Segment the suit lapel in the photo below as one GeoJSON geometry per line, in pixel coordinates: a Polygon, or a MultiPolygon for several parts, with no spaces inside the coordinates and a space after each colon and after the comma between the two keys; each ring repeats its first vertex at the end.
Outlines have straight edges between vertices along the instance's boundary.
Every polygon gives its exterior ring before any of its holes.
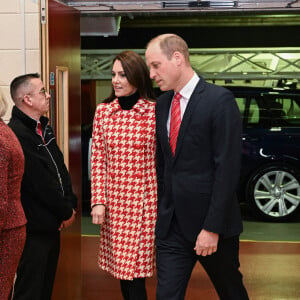
{"type": "Polygon", "coordinates": [[[170,158],[174,158],[169,144],[169,140],[167,128],[167,123],[171,101],[173,96],[173,92],[171,91],[162,95],[160,101],[161,101],[160,106],[159,112],[160,116],[157,116],[158,128],[160,132],[161,141],[161,145],[164,150],[164,152],[166,152],[170,158]]]}
{"type": "Polygon", "coordinates": [[[184,140],[184,136],[187,129],[191,120],[192,115],[195,110],[197,105],[201,99],[201,93],[204,87],[204,80],[205,79],[201,78],[194,90],[188,102],[181,124],[176,145],[175,158],[176,159],[181,148],[184,140]]]}
{"type": "Polygon", "coordinates": [[[157,124],[160,131],[161,141],[161,145],[165,152],[168,154],[169,158],[175,161],[182,146],[184,138],[185,133],[191,120],[192,115],[197,105],[201,99],[201,94],[204,88],[205,81],[201,76],[200,79],[192,94],[185,111],[181,124],[178,136],[175,153],[175,157],[173,157],[169,142],[167,127],[167,120],[169,115],[169,111],[174,93],[173,91],[167,92],[160,97],[160,105],[159,116],[157,116],[157,124]]]}

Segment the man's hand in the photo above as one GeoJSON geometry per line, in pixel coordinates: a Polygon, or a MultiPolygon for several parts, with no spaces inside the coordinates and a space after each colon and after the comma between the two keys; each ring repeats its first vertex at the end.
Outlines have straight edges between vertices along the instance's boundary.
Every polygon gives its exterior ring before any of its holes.
{"type": "Polygon", "coordinates": [[[104,223],[105,215],[105,206],[103,205],[95,205],[92,209],[91,213],[92,217],[92,223],[95,224],[102,224],[104,223]]]}
{"type": "Polygon", "coordinates": [[[216,252],[219,238],[219,234],[207,231],[207,230],[202,229],[197,238],[196,243],[194,250],[195,250],[197,255],[200,255],[205,256],[210,255],[216,252]]]}
{"type": "Polygon", "coordinates": [[[66,228],[72,225],[75,220],[75,217],[76,213],[74,209],[73,208],[73,212],[71,217],[67,220],[63,221],[59,228],[59,232],[60,231],[64,228],[66,228]]]}

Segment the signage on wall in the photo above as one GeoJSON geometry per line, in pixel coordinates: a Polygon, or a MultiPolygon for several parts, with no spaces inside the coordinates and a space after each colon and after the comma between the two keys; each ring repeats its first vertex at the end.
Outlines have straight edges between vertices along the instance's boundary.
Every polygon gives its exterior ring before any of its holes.
{"type": "Polygon", "coordinates": [[[50,85],[53,86],[55,81],[55,76],[54,72],[50,72],[50,85]]]}

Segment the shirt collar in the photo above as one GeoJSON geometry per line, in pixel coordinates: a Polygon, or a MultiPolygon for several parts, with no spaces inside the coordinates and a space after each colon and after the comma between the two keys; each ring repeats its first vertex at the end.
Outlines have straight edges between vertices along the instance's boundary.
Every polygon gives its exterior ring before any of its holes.
{"type": "Polygon", "coordinates": [[[194,72],[194,74],[192,78],[190,80],[180,91],[181,96],[187,101],[189,100],[194,90],[200,79],[198,75],[194,72]]]}

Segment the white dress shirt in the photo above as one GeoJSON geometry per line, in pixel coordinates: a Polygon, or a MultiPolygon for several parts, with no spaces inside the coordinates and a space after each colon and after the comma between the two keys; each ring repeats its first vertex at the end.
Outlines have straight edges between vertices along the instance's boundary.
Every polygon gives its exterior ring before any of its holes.
{"type": "MultiPolygon", "coordinates": [[[[183,116],[189,100],[194,90],[200,79],[196,73],[195,72],[193,76],[191,79],[179,92],[181,94],[180,103],[181,117],[181,121],[183,118],[183,116]]],[[[167,124],[168,137],[169,135],[170,128],[170,124],[171,108],[172,104],[171,102],[168,118],[166,126],[167,124]]]]}

